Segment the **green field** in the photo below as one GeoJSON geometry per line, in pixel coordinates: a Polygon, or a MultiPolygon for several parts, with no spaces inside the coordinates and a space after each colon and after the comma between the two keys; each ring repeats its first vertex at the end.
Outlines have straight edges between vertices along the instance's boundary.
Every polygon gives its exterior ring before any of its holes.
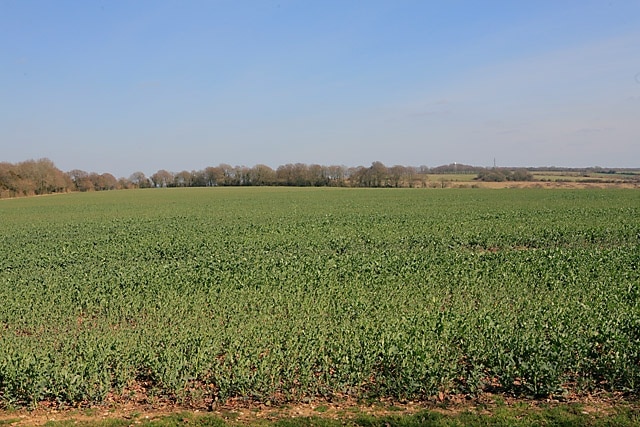
{"type": "Polygon", "coordinates": [[[584,172],[576,172],[560,171],[556,172],[550,171],[539,171],[532,173],[534,180],[542,181],[578,182],[589,182],[593,183],[602,182],[612,182],[623,183],[621,182],[633,183],[638,182],[638,171],[631,170],[627,173],[619,172],[614,174],[610,173],[584,172]]]}
{"type": "Polygon", "coordinates": [[[91,403],[143,393],[149,398],[206,403],[237,397],[266,402],[303,401],[310,397],[350,396],[360,398],[422,399],[439,394],[497,392],[523,397],[557,395],[570,392],[618,391],[636,395],[640,382],[640,192],[636,190],[575,190],[205,188],[133,190],[0,200],[0,407],[19,407],[45,400],[68,404],[91,403]]]}

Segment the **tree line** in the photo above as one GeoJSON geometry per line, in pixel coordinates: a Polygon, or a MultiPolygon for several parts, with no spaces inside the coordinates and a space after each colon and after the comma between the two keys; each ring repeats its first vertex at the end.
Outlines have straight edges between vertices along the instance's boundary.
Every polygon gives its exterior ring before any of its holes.
{"type": "Polygon", "coordinates": [[[97,191],[136,188],[239,186],[301,186],[368,187],[427,187],[428,174],[474,173],[479,180],[531,180],[531,175],[525,170],[514,171],[490,169],[459,164],[444,165],[433,168],[396,165],[389,167],[378,161],[374,162],[368,167],[327,166],[316,164],[311,165],[300,163],[282,165],[274,169],[261,163],[252,167],[240,166],[232,166],[224,163],[199,170],[172,172],[162,169],[148,176],[139,171],[132,174],[127,178],[117,178],[108,172],[100,174],[76,169],[64,172],[57,168],[51,160],[44,158],[37,160],[29,160],[14,164],[5,162],[0,164],[0,198],[27,196],[76,191],[97,191]]]}
{"type": "Polygon", "coordinates": [[[159,170],[148,178],[139,172],[132,176],[132,181],[139,185],[151,187],[194,187],[217,186],[327,186],[378,187],[410,187],[423,185],[426,171],[422,168],[400,166],[386,167],[380,162],[373,162],[370,167],[327,166],[316,164],[311,165],[299,163],[282,165],[275,169],[263,164],[259,164],[251,167],[222,164],[195,171],[184,171],[173,173],[166,170],[159,170]]]}
{"type": "Polygon", "coordinates": [[[37,160],[29,160],[14,164],[6,162],[0,162],[0,198],[40,195],[76,191],[86,191],[109,190],[134,187],[130,181],[124,178],[117,179],[111,174],[107,173],[99,174],[76,170],[64,172],[57,168],[51,160],[44,158],[37,160]]]}

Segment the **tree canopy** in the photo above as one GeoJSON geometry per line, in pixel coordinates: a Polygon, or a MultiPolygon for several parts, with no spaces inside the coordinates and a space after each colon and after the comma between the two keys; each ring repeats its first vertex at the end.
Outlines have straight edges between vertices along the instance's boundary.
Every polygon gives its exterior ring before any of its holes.
{"type": "Polygon", "coordinates": [[[143,171],[135,171],[127,178],[117,178],[108,172],[100,174],[77,169],[66,172],[59,170],[50,159],[44,158],[37,160],[29,160],[14,164],[5,162],[0,164],[0,198],[15,197],[76,191],[98,191],[133,188],[198,187],[229,186],[295,186],[404,187],[424,187],[427,183],[427,174],[477,174],[476,179],[482,181],[528,181],[534,179],[527,169],[487,168],[458,164],[445,165],[432,168],[396,165],[388,167],[379,161],[375,161],[368,167],[361,166],[353,167],[334,165],[328,166],[316,164],[291,163],[282,165],[274,169],[264,164],[258,164],[252,167],[240,166],[232,166],[224,163],[199,170],[172,172],[162,168],[148,177],[143,171]]]}

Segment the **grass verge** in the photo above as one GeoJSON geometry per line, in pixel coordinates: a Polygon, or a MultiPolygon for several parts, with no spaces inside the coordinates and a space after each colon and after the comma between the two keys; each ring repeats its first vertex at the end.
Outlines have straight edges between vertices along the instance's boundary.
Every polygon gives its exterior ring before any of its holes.
{"type": "Polygon", "coordinates": [[[534,405],[523,401],[510,405],[500,403],[489,405],[460,406],[456,405],[444,405],[411,413],[403,408],[359,407],[339,408],[322,405],[315,409],[285,408],[268,408],[250,410],[244,409],[211,413],[192,411],[152,414],[137,411],[126,413],[107,413],[90,415],[73,412],[30,416],[26,414],[4,418],[0,412],[0,426],[35,426],[64,427],[70,426],[109,427],[141,426],[152,427],[197,426],[218,426],[222,427],[249,426],[299,427],[310,426],[328,427],[339,426],[385,427],[440,426],[586,426],[640,426],[640,408],[633,403],[603,404],[570,403],[557,405],[534,405]]]}

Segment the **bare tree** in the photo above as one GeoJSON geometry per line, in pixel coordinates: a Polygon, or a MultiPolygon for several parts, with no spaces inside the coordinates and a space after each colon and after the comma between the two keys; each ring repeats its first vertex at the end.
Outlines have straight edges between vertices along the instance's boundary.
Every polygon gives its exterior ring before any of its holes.
{"type": "Polygon", "coordinates": [[[204,171],[205,183],[206,186],[216,186],[222,184],[224,180],[224,170],[219,166],[217,167],[206,167],[204,171]]]}
{"type": "Polygon", "coordinates": [[[258,164],[252,168],[247,171],[248,185],[264,186],[265,185],[273,185],[276,181],[276,173],[273,169],[266,165],[262,164],[258,164]]]}
{"type": "Polygon", "coordinates": [[[329,185],[342,186],[345,184],[345,180],[347,176],[347,168],[344,166],[330,166],[326,168],[327,177],[329,185]]]}
{"type": "Polygon", "coordinates": [[[139,171],[136,171],[138,172],[134,172],[129,178],[130,183],[131,182],[134,187],[141,188],[147,188],[151,187],[151,183],[150,181],[143,172],[139,171]]]}
{"type": "Polygon", "coordinates": [[[192,182],[192,177],[193,179],[191,172],[184,170],[175,175],[174,178],[174,185],[177,187],[187,187],[191,186],[192,182]]]}
{"type": "Polygon", "coordinates": [[[79,169],[75,169],[67,172],[67,174],[73,183],[75,190],[80,191],[90,191],[94,190],[94,183],[90,178],[88,172],[79,169]]]}
{"type": "Polygon", "coordinates": [[[149,178],[152,180],[155,187],[161,187],[163,188],[172,185],[174,180],[174,175],[170,172],[166,170],[162,169],[155,173],[149,178]]]}
{"type": "Polygon", "coordinates": [[[389,181],[391,186],[396,188],[402,186],[404,178],[406,174],[406,167],[399,165],[395,165],[388,169],[389,175],[389,181]]]}
{"type": "Polygon", "coordinates": [[[96,189],[101,190],[113,190],[118,188],[118,182],[116,178],[112,174],[108,173],[102,173],[104,174],[97,175],[96,179],[95,184],[96,189]]]}
{"type": "Polygon", "coordinates": [[[221,169],[223,176],[223,184],[226,185],[237,185],[236,180],[236,172],[234,168],[230,165],[228,164],[220,164],[219,167],[221,169]]]}
{"type": "Polygon", "coordinates": [[[206,182],[205,173],[203,170],[195,170],[191,171],[191,182],[190,186],[195,187],[202,187],[206,186],[206,182]]]}

